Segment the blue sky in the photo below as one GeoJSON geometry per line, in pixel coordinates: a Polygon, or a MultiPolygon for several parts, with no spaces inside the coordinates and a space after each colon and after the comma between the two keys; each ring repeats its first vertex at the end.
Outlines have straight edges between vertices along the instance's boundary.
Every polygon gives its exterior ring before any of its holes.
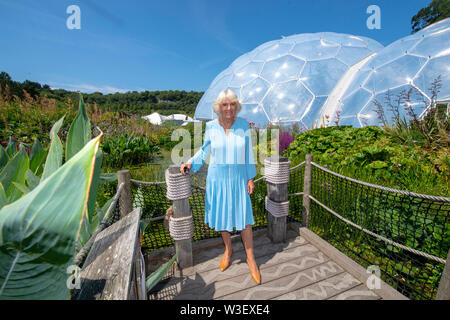
{"type": "Polygon", "coordinates": [[[216,75],[226,68],[238,57],[265,42],[300,33],[329,31],[370,37],[385,46],[402,37],[409,35],[411,31],[411,18],[422,8],[427,6],[431,0],[225,0],[218,1],[214,0],[78,0],[0,0],[0,71],[6,71],[16,81],[31,80],[57,88],[87,92],[100,91],[104,93],[151,90],[186,90],[205,91],[216,75]],[[67,29],[66,22],[70,15],[65,10],[71,5],[79,6],[81,13],[81,29],[67,29]],[[365,12],[370,5],[376,5],[380,7],[381,29],[369,29],[365,23],[371,14],[365,12]]]}

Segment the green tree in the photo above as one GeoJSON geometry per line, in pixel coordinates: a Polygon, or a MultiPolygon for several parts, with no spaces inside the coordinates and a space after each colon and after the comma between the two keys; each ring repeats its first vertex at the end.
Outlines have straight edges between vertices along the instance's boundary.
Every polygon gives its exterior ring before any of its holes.
{"type": "Polygon", "coordinates": [[[444,19],[450,17],[450,0],[432,0],[428,6],[419,10],[417,14],[413,16],[411,20],[412,28],[412,34],[434,23],[444,19]]]}

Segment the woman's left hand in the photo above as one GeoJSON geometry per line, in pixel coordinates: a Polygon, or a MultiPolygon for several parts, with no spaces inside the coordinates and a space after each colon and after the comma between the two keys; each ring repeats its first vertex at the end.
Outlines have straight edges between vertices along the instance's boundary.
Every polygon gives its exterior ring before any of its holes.
{"type": "Polygon", "coordinates": [[[247,190],[249,194],[252,194],[254,189],[254,183],[253,179],[249,179],[251,180],[248,180],[247,185],[247,190]]]}

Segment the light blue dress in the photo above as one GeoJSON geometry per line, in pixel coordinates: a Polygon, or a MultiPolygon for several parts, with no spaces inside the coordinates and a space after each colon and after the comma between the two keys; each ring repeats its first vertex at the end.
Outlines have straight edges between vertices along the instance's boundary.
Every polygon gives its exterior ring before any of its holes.
{"type": "Polygon", "coordinates": [[[194,173],[198,171],[211,152],[206,183],[205,208],[205,223],[217,231],[224,231],[243,230],[248,225],[254,225],[254,220],[250,196],[247,191],[247,182],[256,176],[256,168],[252,148],[251,130],[247,121],[243,118],[237,116],[227,136],[224,129],[216,119],[207,122],[204,137],[204,142],[201,148],[187,162],[192,164],[191,169],[194,173]]]}

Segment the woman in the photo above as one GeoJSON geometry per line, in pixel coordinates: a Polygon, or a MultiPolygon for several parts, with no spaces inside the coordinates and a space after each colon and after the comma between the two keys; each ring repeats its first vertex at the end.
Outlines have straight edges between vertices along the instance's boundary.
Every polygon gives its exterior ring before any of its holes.
{"type": "Polygon", "coordinates": [[[257,284],[261,284],[261,277],[253,252],[252,227],[254,223],[253,214],[250,196],[254,189],[254,183],[253,179],[256,175],[249,125],[247,121],[237,115],[241,109],[241,105],[235,93],[227,89],[220,93],[212,106],[219,118],[207,122],[203,145],[197,153],[185,163],[180,166],[180,171],[185,175],[185,167],[195,172],[199,170],[211,151],[211,155],[206,182],[205,211],[205,221],[209,227],[221,232],[225,247],[225,251],[220,263],[220,270],[223,271],[228,268],[233,250],[231,243],[231,236],[230,232],[234,229],[241,231],[241,236],[247,256],[247,262],[252,278],[257,284]]]}

